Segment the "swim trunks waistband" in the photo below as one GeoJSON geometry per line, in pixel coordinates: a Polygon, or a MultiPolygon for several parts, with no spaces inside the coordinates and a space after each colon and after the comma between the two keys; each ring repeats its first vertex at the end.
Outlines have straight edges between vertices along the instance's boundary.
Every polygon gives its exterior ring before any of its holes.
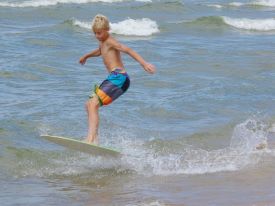
{"type": "Polygon", "coordinates": [[[115,68],[113,68],[110,73],[114,72],[124,74],[122,73],[126,73],[125,69],[117,67],[115,68]]]}
{"type": "Polygon", "coordinates": [[[119,74],[124,76],[129,77],[127,73],[124,69],[118,68],[114,68],[116,69],[112,70],[110,74],[118,75],[119,74]]]}

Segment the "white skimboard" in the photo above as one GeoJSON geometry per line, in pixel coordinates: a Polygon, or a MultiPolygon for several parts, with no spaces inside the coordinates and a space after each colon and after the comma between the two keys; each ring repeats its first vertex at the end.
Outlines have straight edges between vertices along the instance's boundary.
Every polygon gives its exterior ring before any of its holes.
{"type": "Polygon", "coordinates": [[[61,145],[70,149],[76,150],[85,153],[87,153],[98,156],[110,156],[117,157],[121,155],[122,154],[118,151],[114,149],[106,147],[99,146],[92,144],[86,143],[86,142],[70,138],[57,136],[46,135],[42,135],[40,136],[47,140],[55,143],[59,145],[61,145]]]}

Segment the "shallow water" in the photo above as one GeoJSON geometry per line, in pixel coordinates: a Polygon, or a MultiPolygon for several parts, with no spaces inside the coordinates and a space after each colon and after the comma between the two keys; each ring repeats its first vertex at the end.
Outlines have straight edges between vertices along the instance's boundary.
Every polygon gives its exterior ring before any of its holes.
{"type": "Polygon", "coordinates": [[[275,38],[274,1],[178,1],[146,1],[48,0],[31,1],[3,0],[0,4],[0,37],[1,41],[0,76],[0,184],[0,205],[56,205],[152,205],[275,205],[274,181],[275,131],[275,65],[275,38]],[[68,150],[41,139],[40,134],[64,135],[82,139],[86,134],[87,126],[84,104],[93,86],[101,82],[107,74],[100,58],[89,59],[85,66],[78,65],[78,60],[84,54],[97,47],[98,43],[90,32],[90,21],[98,12],[109,16],[112,28],[111,32],[118,40],[134,49],[150,62],[157,66],[156,75],[149,75],[133,60],[124,54],[123,59],[131,79],[131,87],[126,93],[111,105],[100,110],[100,143],[121,150],[124,155],[121,159],[109,159],[91,156],[68,150]],[[265,149],[257,150],[257,145],[266,144],[265,149]]]}

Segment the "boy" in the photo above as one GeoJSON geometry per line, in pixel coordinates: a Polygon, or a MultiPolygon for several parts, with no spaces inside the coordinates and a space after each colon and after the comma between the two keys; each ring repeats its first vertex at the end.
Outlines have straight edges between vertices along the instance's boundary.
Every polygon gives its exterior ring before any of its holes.
{"type": "Polygon", "coordinates": [[[144,70],[152,74],[156,71],[154,65],[148,63],[138,54],[130,48],[120,43],[112,37],[109,33],[110,28],[108,19],[105,16],[97,14],[94,18],[92,22],[92,31],[99,42],[99,47],[93,51],[81,57],[79,61],[83,66],[88,58],[93,57],[102,56],[103,61],[109,73],[109,75],[106,80],[104,80],[100,86],[95,87],[94,93],[86,103],[86,108],[88,116],[88,133],[86,141],[93,144],[98,144],[98,140],[97,136],[99,121],[98,110],[100,106],[109,104],[125,92],[128,88],[130,84],[130,80],[122,62],[120,51],[129,55],[143,66],[144,70]]]}

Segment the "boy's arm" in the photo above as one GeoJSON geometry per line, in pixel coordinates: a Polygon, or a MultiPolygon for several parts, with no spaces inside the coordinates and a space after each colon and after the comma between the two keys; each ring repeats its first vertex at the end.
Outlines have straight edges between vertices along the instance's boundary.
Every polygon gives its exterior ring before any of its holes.
{"type": "Polygon", "coordinates": [[[87,59],[91,57],[94,57],[102,55],[101,54],[100,48],[99,48],[97,49],[96,49],[89,53],[81,57],[79,61],[80,64],[84,65],[87,59]]]}
{"type": "Polygon", "coordinates": [[[114,48],[120,51],[121,52],[125,53],[129,55],[134,59],[141,64],[141,65],[145,70],[146,71],[152,74],[155,73],[155,66],[147,62],[136,52],[132,49],[114,40],[110,42],[114,48]]]}

